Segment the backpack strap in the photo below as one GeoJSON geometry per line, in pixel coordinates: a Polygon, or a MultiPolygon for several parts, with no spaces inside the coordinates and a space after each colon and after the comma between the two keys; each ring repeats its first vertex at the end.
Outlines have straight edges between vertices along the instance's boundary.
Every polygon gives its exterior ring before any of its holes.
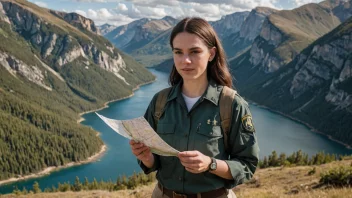
{"type": "Polygon", "coordinates": [[[158,122],[160,118],[164,112],[166,103],[167,103],[167,99],[172,87],[168,87],[170,88],[166,88],[159,92],[159,93],[156,100],[155,108],[154,113],[155,127],[157,127],[158,122]]]}
{"type": "Polygon", "coordinates": [[[224,143],[226,151],[229,153],[228,137],[230,132],[231,123],[232,115],[232,105],[235,98],[235,96],[237,92],[234,90],[226,86],[224,86],[221,94],[219,103],[220,105],[220,110],[221,126],[223,130],[224,134],[224,143]]]}

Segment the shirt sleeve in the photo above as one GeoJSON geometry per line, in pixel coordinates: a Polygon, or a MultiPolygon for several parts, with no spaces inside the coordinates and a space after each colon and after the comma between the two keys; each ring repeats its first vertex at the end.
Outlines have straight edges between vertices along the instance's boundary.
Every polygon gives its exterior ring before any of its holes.
{"type": "Polygon", "coordinates": [[[251,179],[257,167],[259,159],[259,149],[255,130],[252,119],[252,116],[249,109],[248,103],[237,94],[233,104],[233,109],[232,118],[228,143],[229,160],[225,160],[229,167],[233,180],[227,180],[225,188],[231,188],[251,179]]]}
{"type": "MultiPolygon", "coordinates": [[[[144,117],[148,122],[152,128],[156,131],[155,121],[154,117],[155,101],[156,103],[157,93],[153,98],[148,107],[144,115],[144,117]]],[[[157,155],[153,153],[154,157],[154,165],[150,168],[146,167],[142,162],[142,161],[137,159],[137,161],[141,168],[144,172],[146,174],[148,174],[157,170],[160,166],[160,162],[159,155],[157,155]]]]}

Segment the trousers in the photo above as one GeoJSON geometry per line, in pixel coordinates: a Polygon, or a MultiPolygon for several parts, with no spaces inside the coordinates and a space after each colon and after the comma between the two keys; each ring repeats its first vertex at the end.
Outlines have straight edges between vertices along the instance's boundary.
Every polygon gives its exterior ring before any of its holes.
{"type": "MultiPolygon", "coordinates": [[[[163,194],[159,187],[158,186],[157,184],[154,189],[152,194],[152,198],[173,198],[171,197],[166,196],[168,195],[163,194]]],[[[218,197],[215,198],[237,198],[237,197],[233,191],[231,190],[230,189],[228,195],[225,195],[218,197]]],[[[199,197],[196,198],[201,198],[200,194],[199,197]]]]}

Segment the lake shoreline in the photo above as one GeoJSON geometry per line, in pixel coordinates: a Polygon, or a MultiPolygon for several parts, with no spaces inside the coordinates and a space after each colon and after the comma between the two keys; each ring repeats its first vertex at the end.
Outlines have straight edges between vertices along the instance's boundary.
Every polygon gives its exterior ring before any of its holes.
{"type": "Polygon", "coordinates": [[[20,181],[30,179],[37,178],[48,175],[53,172],[56,171],[66,168],[72,167],[93,162],[97,160],[101,157],[102,157],[106,150],[107,150],[107,146],[106,145],[102,145],[100,151],[97,153],[89,157],[85,160],[77,162],[71,162],[61,166],[52,166],[48,167],[41,171],[37,173],[33,173],[29,175],[22,176],[17,178],[10,178],[5,180],[1,180],[0,182],[0,186],[6,184],[20,181]]]}
{"type": "Polygon", "coordinates": [[[327,137],[331,140],[346,147],[346,148],[351,150],[352,149],[351,145],[347,144],[335,139],[330,135],[324,133],[320,131],[319,131],[308,123],[305,122],[300,120],[299,119],[287,114],[281,112],[276,110],[274,110],[266,106],[262,105],[259,104],[249,100],[248,99],[249,103],[261,108],[266,109],[270,111],[281,115],[299,123],[302,124],[310,129],[311,132],[320,134],[327,137]]]}
{"type": "MultiPolygon", "coordinates": [[[[17,177],[13,177],[8,179],[2,180],[0,180],[0,186],[7,184],[16,182],[29,179],[37,178],[48,175],[53,172],[56,171],[74,166],[76,166],[93,162],[97,160],[102,157],[107,149],[107,145],[103,144],[99,152],[89,157],[85,160],[77,162],[71,162],[61,166],[53,166],[47,167],[43,170],[37,173],[33,173],[28,175],[17,177]]],[[[104,109],[108,107],[109,107],[109,103],[118,101],[126,99],[131,97],[134,95],[134,91],[138,90],[141,86],[149,84],[154,82],[158,79],[155,78],[154,80],[139,84],[134,88],[132,90],[132,94],[129,95],[124,97],[109,101],[105,102],[103,106],[97,109],[95,109],[79,113],[79,118],[76,123],[80,123],[85,120],[81,116],[88,113],[90,113],[104,109]]],[[[99,136],[99,132],[97,132],[97,136],[99,136]]]]}
{"type": "Polygon", "coordinates": [[[104,107],[101,107],[97,109],[87,111],[80,113],[79,114],[79,120],[78,118],[77,123],[80,123],[85,120],[82,116],[85,114],[94,112],[99,111],[103,109],[108,108],[110,103],[120,101],[131,97],[134,96],[134,91],[138,90],[141,86],[145,85],[150,84],[156,81],[156,79],[154,79],[154,80],[139,84],[134,88],[132,90],[132,94],[129,95],[124,97],[120,98],[105,102],[103,106],[104,107]]]}

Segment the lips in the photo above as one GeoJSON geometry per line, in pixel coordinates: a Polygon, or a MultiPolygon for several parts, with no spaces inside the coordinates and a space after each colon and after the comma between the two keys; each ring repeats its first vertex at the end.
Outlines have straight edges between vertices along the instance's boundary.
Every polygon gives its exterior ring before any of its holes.
{"type": "Polygon", "coordinates": [[[195,70],[190,68],[187,68],[183,69],[180,70],[184,71],[191,71],[195,70]]]}

